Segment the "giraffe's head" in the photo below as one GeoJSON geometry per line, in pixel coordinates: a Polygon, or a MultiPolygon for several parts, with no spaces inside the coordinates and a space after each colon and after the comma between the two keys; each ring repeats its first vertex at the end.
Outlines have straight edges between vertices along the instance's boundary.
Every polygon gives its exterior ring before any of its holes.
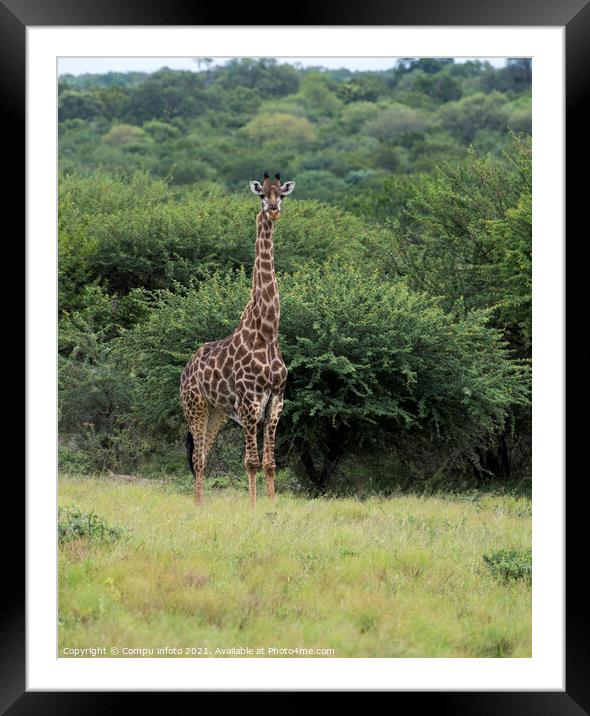
{"type": "Polygon", "coordinates": [[[295,181],[288,181],[282,185],[280,176],[277,172],[273,181],[270,180],[268,173],[264,173],[264,183],[256,181],[250,181],[250,187],[253,193],[259,196],[262,204],[262,209],[269,220],[274,222],[280,218],[281,206],[282,198],[292,193],[295,186],[295,181]]]}

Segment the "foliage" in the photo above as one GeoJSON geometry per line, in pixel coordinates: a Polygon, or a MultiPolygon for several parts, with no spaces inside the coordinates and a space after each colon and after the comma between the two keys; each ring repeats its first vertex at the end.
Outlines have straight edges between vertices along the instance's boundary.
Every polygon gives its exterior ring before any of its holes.
{"type": "Polygon", "coordinates": [[[111,359],[111,342],[107,339],[116,336],[125,322],[120,316],[124,309],[120,309],[116,302],[98,289],[89,289],[86,295],[88,306],[80,311],[64,315],[60,323],[59,340],[59,417],[61,427],[67,432],[87,423],[91,423],[100,430],[108,430],[114,427],[119,416],[128,404],[128,393],[125,381],[120,378],[111,359]],[[94,299],[97,303],[92,305],[94,299]]]}
{"type": "Polygon", "coordinates": [[[253,118],[244,128],[248,135],[253,139],[260,142],[268,142],[279,143],[286,142],[297,147],[302,147],[315,141],[316,137],[316,132],[313,125],[305,118],[286,113],[280,113],[260,114],[253,118]]]}
{"type": "Polygon", "coordinates": [[[476,308],[490,308],[493,324],[502,329],[516,354],[521,358],[530,358],[531,316],[531,184],[530,140],[516,139],[512,152],[500,159],[491,155],[479,157],[471,150],[467,162],[458,167],[443,164],[431,175],[424,175],[415,182],[398,220],[392,223],[392,246],[383,259],[393,273],[408,277],[411,287],[443,297],[448,310],[456,308],[459,302],[468,310],[476,308]]]}
{"type": "Polygon", "coordinates": [[[169,190],[165,182],[152,179],[143,173],[113,175],[98,172],[84,179],[76,175],[64,177],[59,181],[58,204],[58,261],[60,310],[68,310],[79,307],[85,288],[98,278],[92,267],[98,248],[97,242],[92,232],[92,224],[98,224],[108,215],[119,212],[123,214],[142,207],[148,210],[155,205],[163,204],[168,200],[169,190]]]}
{"type": "Polygon", "coordinates": [[[119,172],[145,171],[156,177],[165,177],[178,186],[204,184],[215,180],[230,192],[243,185],[244,180],[267,169],[291,176],[305,169],[330,172],[332,177],[322,182],[322,200],[360,210],[362,205],[351,201],[355,190],[340,183],[347,174],[362,169],[385,173],[385,177],[431,170],[438,161],[460,162],[465,156],[468,142],[498,155],[506,145],[509,130],[530,132],[530,61],[515,61],[498,70],[485,62],[455,63],[451,60],[429,58],[401,60],[394,68],[380,72],[357,72],[295,67],[269,59],[234,59],[219,67],[200,59],[193,72],[164,69],[150,74],[63,75],[59,83],[60,170],[65,174],[103,170],[119,172]],[[346,147],[347,136],[354,140],[346,147]]]}
{"type": "MultiPolygon", "coordinates": [[[[342,455],[367,445],[380,446],[388,443],[409,457],[418,444],[427,444],[435,470],[473,458],[474,448],[501,427],[512,404],[526,402],[520,369],[508,361],[498,335],[486,327],[486,314],[473,312],[457,321],[427,296],[411,293],[402,282],[383,284],[376,275],[345,264],[330,263],[281,276],[280,285],[282,312],[281,345],[290,375],[281,432],[285,446],[292,444],[295,463],[317,487],[324,488],[342,455]]],[[[130,383],[135,385],[137,413],[134,419],[148,431],[178,436],[182,423],[178,405],[178,379],[183,366],[199,344],[226,336],[234,329],[249,292],[249,279],[243,271],[236,275],[215,275],[184,293],[161,292],[144,300],[151,302],[149,318],[118,338],[116,351],[127,368],[130,383]]]]}
{"type": "Polygon", "coordinates": [[[292,94],[298,90],[300,79],[300,75],[295,68],[288,65],[280,65],[274,58],[252,59],[232,59],[223,67],[214,69],[206,73],[214,84],[217,80],[224,89],[229,90],[243,87],[255,90],[263,97],[280,97],[292,94]]]}
{"type": "Polygon", "coordinates": [[[349,105],[342,110],[339,118],[339,122],[343,130],[347,134],[355,134],[361,130],[363,126],[370,120],[376,119],[380,113],[380,106],[374,102],[366,101],[359,101],[349,105]]]}
{"type": "Polygon", "coordinates": [[[126,528],[110,524],[93,512],[82,512],[78,507],[71,505],[58,508],[58,538],[60,543],[80,539],[87,539],[98,542],[113,542],[121,538],[127,532],[126,528]]]}
{"type": "MultiPolygon", "coordinates": [[[[296,197],[287,201],[275,234],[275,258],[282,300],[281,345],[290,370],[286,406],[279,430],[279,454],[292,489],[333,489],[348,494],[374,488],[384,492],[419,484],[425,489],[527,476],[530,468],[531,228],[530,62],[515,59],[499,70],[484,62],[408,57],[382,73],[294,67],[266,59],[233,60],[220,67],[200,58],[193,72],[118,73],[59,78],[59,385],[60,465],[93,472],[109,469],[183,473],[180,439],[183,428],[178,402],[178,376],[189,355],[202,343],[231,333],[248,298],[254,255],[254,219],[259,206],[246,184],[267,170],[297,180],[296,197]]],[[[221,436],[211,467],[220,483],[241,474],[241,436],[238,428],[221,436]]]]}
{"type": "Polygon", "coordinates": [[[69,90],[67,89],[60,93],[58,104],[58,117],[60,122],[70,119],[76,118],[86,120],[103,115],[106,110],[104,103],[96,93],[85,91],[69,90]]]}
{"type": "Polygon", "coordinates": [[[464,461],[472,459],[475,445],[484,444],[503,423],[512,404],[527,402],[522,386],[523,373],[508,360],[499,337],[486,327],[486,314],[473,311],[458,320],[443,311],[436,300],[409,291],[403,282],[383,282],[376,273],[365,272],[351,266],[328,264],[285,278],[283,292],[282,347],[291,374],[285,416],[294,425],[285,432],[295,441],[297,455],[308,477],[323,488],[343,455],[369,447],[393,450],[410,462],[419,450],[430,456],[421,464],[424,472],[456,468],[464,461]]]}
{"type": "MultiPolygon", "coordinates": [[[[60,284],[62,308],[78,307],[84,286],[93,283],[103,286],[111,293],[121,296],[136,288],[152,289],[171,288],[177,283],[186,286],[214,271],[244,266],[248,272],[253,267],[255,216],[259,206],[246,185],[242,197],[221,195],[185,194],[178,198],[163,181],[149,182],[144,174],[134,175],[127,187],[123,178],[107,179],[102,173],[88,177],[70,176],[62,184],[60,194],[60,284]]],[[[333,255],[360,260],[366,243],[378,241],[382,231],[343,211],[317,202],[292,200],[284,208],[285,217],[276,228],[276,264],[278,270],[292,270],[301,263],[311,260],[322,261],[333,255]]]]}
{"type": "Polygon", "coordinates": [[[396,104],[388,107],[384,107],[379,113],[378,116],[368,122],[365,128],[368,134],[382,141],[391,142],[402,140],[409,135],[419,135],[423,133],[426,127],[426,123],[420,111],[401,104],[396,104]]]}
{"type": "Polygon", "coordinates": [[[530,581],[532,580],[532,553],[531,549],[521,550],[512,548],[498,550],[491,553],[483,555],[483,559],[491,573],[495,576],[507,581],[520,579],[530,581]]]}
{"type": "Polygon", "coordinates": [[[365,76],[358,79],[354,79],[338,84],[336,92],[337,96],[346,103],[373,102],[377,100],[384,90],[383,84],[375,76],[365,76]]]}
{"type": "Polygon", "coordinates": [[[530,58],[508,58],[506,66],[493,73],[486,73],[481,84],[483,89],[494,89],[506,92],[517,92],[530,89],[532,78],[532,68],[530,58]]]}
{"type": "MultiPolygon", "coordinates": [[[[502,331],[513,359],[521,364],[530,366],[532,327],[532,282],[531,147],[530,138],[513,136],[512,146],[500,158],[492,155],[479,156],[470,149],[467,161],[459,166],[440,164],[433,173],[416,178],[408,186],[409,191],[401,207],[393,205],[395,219],[389,220],[392,242],[375,248],[387,271],[394,275],[406,277],[413,289],[442,297],[444,308],[461,316],[466,311],[481,309],[489,310],[490,324],[502,331]]],[[[515,404],[493,450],[480,448],[480,462],[485,471],[505,475],[526,473],[530,468],[530,409],[515,404]]],[[[522,375],[523,385],[530,393],[530,370],[522,375]]],[[[383,197],[382,210],[387,211],[396,199],[383,197]]]]}
{"type": "Polygon", "coordinates": [[[465,142],[472,142],[478,130],[485,129],[498,130],[506,125],[506,120],[502,111],[505,99],[501,93],[495,91],[488,94],[480,92],[443,105],[437,113],[437,118],[443,128],[449,131],[453,135],[465,142]]]}
{"type": "Polygon", "coordinates": [[[60,433],[63,438],[60,448],[60,465],[82,465],[89,471],[99,471],[123,466],[127,468],[136,467],[145,456],[145,443],[140,440],[128,421],[131,399],[130,386],[126,377],[119,369],[112,355],[112,341],[124,328],[140,320],[145,308],[131,297],[119,299],[108,295],[100,288],[93,286],[86,289],[82,296],[82,307],[77,311],[63,314],[60,322],[58,367],[59,371],[58,412],[60,433]]]}

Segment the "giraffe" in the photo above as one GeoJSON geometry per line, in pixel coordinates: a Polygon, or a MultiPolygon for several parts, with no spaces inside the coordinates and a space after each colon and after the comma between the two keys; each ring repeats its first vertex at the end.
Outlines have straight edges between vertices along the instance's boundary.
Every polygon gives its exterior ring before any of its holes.
{"type": "Polygon", "coordinates": [[[274,266],[274,226],[280,217],[282,198],[292,193],[296,183],[290,180],[281,185],[280,175],[276,174],[273,182],[265,172],[263,182],[249,181],[251,191],[261,199],[261,206],[257,219],[256,253],[250,300],[242,312],[239,323],[232,334],[220,340],[206,343],[195,352],[183,370],[180,382],[180,400],[189,430],[186,441],[189,464],[195,480],[194,491],[196,505],[203,505],[204,469],[216,436],[229,416],[244,428],[245,444],[244,464],[249,480],[249,494],[252,507],[256,506],[256,477],[260,464],[257,437],[258,427],[263,424],[263,452],[262,461],[268,496],[273,501],[275,497],[275,434],[283,406],[287,373],[278,342],[280,304],[274,266]]]}

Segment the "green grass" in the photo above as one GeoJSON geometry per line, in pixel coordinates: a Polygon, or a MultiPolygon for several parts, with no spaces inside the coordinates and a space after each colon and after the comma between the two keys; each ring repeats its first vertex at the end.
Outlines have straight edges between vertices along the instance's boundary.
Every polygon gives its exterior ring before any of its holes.
{"type": "Polygon", "coordinates": [[[120,649],[154,649],[146,656],[159,656],[158,647],[179,648],[185,656],[227,656],[216,649],[273,647],[335,650],[322,656],[349,657],[529,657],[531,653],[531,581],[500,578],[489,569],[483,555],[524,555],[531,546],[531,502],[525,497],[483,495],[469,499],[404,495],[390,498],[312,500],[280,494],[274,506],[261,496],[254,513],[244,492],[232,489],[206,491],[204,509],[196,509],[190,498],[165,483],[126,483],[76,476],[60,477],[59,504],[124,531],[124,539],[98,540],[81,534],[59,544],[59,656],[65,648],[116,647],[120,649]]]}

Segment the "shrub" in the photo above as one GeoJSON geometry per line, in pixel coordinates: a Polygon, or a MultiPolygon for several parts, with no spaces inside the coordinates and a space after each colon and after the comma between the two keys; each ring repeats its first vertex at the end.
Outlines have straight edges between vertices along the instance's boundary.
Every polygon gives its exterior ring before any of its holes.
{"type": "Polygon", "coordinates": [[[331,117],[337,114],[341,108],[343,103],[332,90],[332,84],[326,76],[319,72],[312,70],[306,74],[301,83],[299,95],[302,99],[310,116],[315,119],[321,116],[327,116],[331,117]]]}
{"type": "Polygon", "coordinates": [[[148,135],[152,137],[155,142],[162,143],[176,139],[180,136],[180,132],[178,128],[171,124],[156,120],[152,120],[147,122],[143,125],[143,129],[148,135]]]}
{"type": "Polygon", "coordinates": [[[476,463],[475,447],[488,442],[503,425],[512,405],[526,402],[525,372],[510,362],[500,335],[487,327],[486,312],[471,312],[459,318],[444,312],[437,300],[409,290],[403,281],[384,283],[377,273],[335,263],[320,267],[307,267],[304,271],[284,278],[282,294],[282,349],[290,372],[285,413],[289,437],[295,448],[295,457],[307,476],[323,487],[344,455],[370,447],[392,450],[410,463],[415,459],[422,461],[422,471],[445,471],[466,461],[476,463]]]}
{"type": "MultiPolygon", "coordinates": [[[[108,179],[99,174],[87,178],[67,177],[60,193],[60,221],[59,230],[61,307],[78,308],[83,288],[90,283],[101,284],[111,292],[125,294],[137,287],[148,289],[173,288],[177,281],[187,287],[194,280],[207,276],[211,270],[225,270],[243,266],[250,272],[253,264],[256,225],[255,218],[260,205],[244,185],[241,195],[225,195],[218,190],[209,194],[198,191],[186,193],[177,198],[163,181],[150,182],[143,174],[134,175],[127,186],[122,178],[108,179]]],[[[284,213],[288,218],[278,224],[276,234],[276,265],[278,270],[292,270],[301,262],[325,259],[335,254],[361,261],[365,252],[363,245],[371,236],[375,241],[380,232],[355,216],[335,207],[323,205],[316,201],[285,201],[284,213]]],[[[302,191],[309,184],[313,194],[316,176],[312,175],[302,183],[302,191]]]]}
{"type": "MultiPolygon", "coordinates": [[[[422,176],[414,184],[397,219],[392,221],[391,245],[383,243],[375,248],[386,271],[406,277],[412,289],[443,297],[443,305],[450,311],[483,309],[489,312],[490,325],[501,330],[514,360],[531,365],[531,287],[532,273],[531,146],[530,137],[514,137],[503,157],[481,156],[470,150],[466,161],[461,166],[440,165],[431,176],[422,176]]],[[[530,411],[522,405],[515,405],[493,451],[481,450],[480,462],[486,471],[505,476],[527,474],[530,470],[530,411]]],[[[530,371],[522,375],[524,386],[530,391],[530,371]]]]}
{"type": "Polygon", "coordinates": [[[58,405],[60,429],[65,432],[80,430],[84,424],[90,423],[99,431],[108,431],[114,429],[117,421],[129,404],[129,392],[125,377],[120,374],[112,358],[109,340],[118,334],[121,327],[126,321],[116,307],[117,301],[95,288],[86,293],[87,307],[75,313],[64,315],[60,321],[59,342],[59,386],[58,405]]]}
{"type": "Polygon", "coordinates": [[[512,549],[502,549],[483,556],[483,560],[490,571],[493,575],[505,581],[521,579],[527,581],[532,581],[532,552],[529,548],[523,550],[511,548],[512,549]]]}
{"type": "Polygon", "coordinates": [[[127,533],[128,528],[110,524],[93,512],[87,513],[74,506],[67,506],[58,508],[58,538],[60,543],[78,539],[87,539],[94,542],[111,543],[123,537],[127,533]]]}

